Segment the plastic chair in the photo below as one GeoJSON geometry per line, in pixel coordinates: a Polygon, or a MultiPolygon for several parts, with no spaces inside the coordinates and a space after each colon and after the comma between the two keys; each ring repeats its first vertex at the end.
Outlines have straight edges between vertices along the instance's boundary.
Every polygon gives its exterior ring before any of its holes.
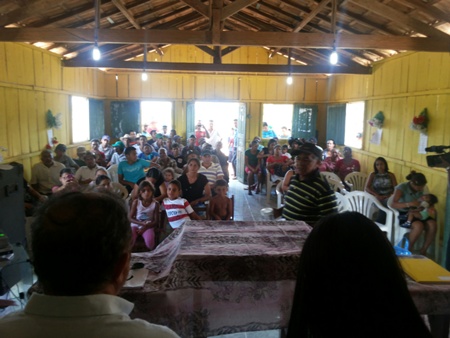
{"type": "Polygon", "coordinates": [[[115,165],[111,165],[107,170],[107,172],[108,172],[112,182],[119,183],[118,176],[118,164],[113,164],[115,165]]]}
{"type": "Polygon", "coordinates": [[[393,243],[393,231],[392,227],[393,223],[393,212],[389,208],[385,207],[372,195],[362,191],[352,191],[347,194],[343,196],[348,202],[350,206],[350,211],[355,211],[360,213],[364,215],[370,219],[373,219],[374,212],[378,210],[383,210],[386,214],[386,218],[384,223],[375,222],[379,228],[383,231],[387,233],[387,237],[390,242],[393,243]]]}
{"type": "Polygon", "coordinates": [[[341,194],[345,194],[348,192],[340,179],[336,174],[329,172],[320,172],[320,174],[329,184],[332,190],[336,192],[340,192],[341,194]]]}
{"type": "Polygon", "coordinates": [[[368,175],[364,173],[358,172],[353,172],[348,174],[345,178],[345,182],[350,186],[352,191],[364,191],[365,189],[366,182],[368,178],[368,175]]]}
{"type": "Polygon", "coordinates": [[[126,188],[121,184],[116,182],[112,182],[111,184],[112,188],[112,192],[113,192],[118,195],[123,199],[125,200],[128,198],[129,194],[126,188]]]}
{"type": "Polygon", "coordinates": [[[340,213],[351,210],[350,209],[350,206],[346,198],[341,193],[337,192],[335,192],[336,200],[337,198],[338,213],[340,213]]]}
{"type": "Polygon", "coordinates": [[[279,182],[279,181],[272,182],[271,179],[271,175],[268,169],[266,167],[266,198],[267,202],[270,202],[270,198],[272,189],[273,187],[277,188],[276,187],[279,182]]]}
{"type": "Polygon", "coordinates": [[[277,207],[278,209],[284,207],[284,194],[281,189],[283,182],[281,181],[277,184],[276,188],[277,200],[277,207]]]}
{"type": "MultiPolygon", "coordinates": [[[[393,212],[393,230],[394,234],[393,239],[394,237],[393,244],[395,245],[401,241],[405,235],[409,233],[411,229],[405,228],[400,226],[399,219],[399,211],[392,207],[393,199],[393,195],[388,198],[387,204],[388,208],[393,212]]],[[[434,250],[434,257],[437,262],[439,253],[439,247],[434,244],[439,242],[439,231],[436,231],[436,236],[434,242],[430,246],[431,250],[435,249],[434,250]]],[[[424,236],[422,236],[417,240],[416,244],[421,245],[424,240],[424,236]]]]}

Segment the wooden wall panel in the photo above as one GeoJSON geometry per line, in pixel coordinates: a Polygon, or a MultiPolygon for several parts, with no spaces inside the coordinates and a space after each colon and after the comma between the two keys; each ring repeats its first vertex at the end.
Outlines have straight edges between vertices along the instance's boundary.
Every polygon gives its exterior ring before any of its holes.
{"type": "Polygon", "coordinates": [[[4,43],[0,43],[0,82],[6,82],[7,80],[7,64],[6,59],[7,61],[6,54],[6,44],[4,43]]]}
{"type": "Polygon", "coordinates": [[[19,103],[19,91],[16,89],[8,88],[5,92],[5,97],[9,99],[5,100],[6,112],[6,119],[7,131],[9,155],[13,157],[18,156],[22,154],[21,138],[19,134],[20,130],[19,103]]]}
{"type": "Polygon", "coordinates": [[[35,85],[38,87],[44,87],[45,85],[44,78],[45,80],[45,74],[43,66],[43,54],[41,51],[37,50],[33,50],[34,73],[34,77],[35,85]]]}
{"type": "Polygon", "coordinates": [[[17,131],[18,133],[18,138],[20,138],[21,146],[21,154],[30,153],[31,146],[29,125],[31,116],[34,112],[33,113],[34,101],[34,93],[30,91],[26,90],[20,90],[18,94],[19,94],[19,109],[18,113],[19,117],[19,127],[17,131]]]}
{"type": "Polygon", "coordinates": [[[7,115],[6,110],[7,112],[6,101],[6,89],[2,87],[0,87],[0,102],[4,103],[0,105],[0,147],[7,149],[5,152],[0,149],[1,156],[5,158],[10,157],[9,144],[8,134],[7,115]]]}
{"type": "Polygon", "coordinates": [[[23,62],[21,66],[21,67],[23,74],[23,80],[20,84],[29,85],[34,85],[34,74],[33,67],[34,69],[33,60],[33,50],[29,48],[21,48],[21,52],[23,53],[23,62]]]}

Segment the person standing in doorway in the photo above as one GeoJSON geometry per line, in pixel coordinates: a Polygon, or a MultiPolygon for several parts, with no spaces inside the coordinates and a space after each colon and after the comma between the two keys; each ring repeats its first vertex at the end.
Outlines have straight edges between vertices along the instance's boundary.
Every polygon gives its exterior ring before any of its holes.
{"type": "Polygon", "coordinates": [[[230,138],[229,147],[232,151],[230,155],[229,156],[233,169],[233,174],[232,179],[237,179],[236,165],[237,155],[238,135],[238,120],[234,118],[233,124],[234,122],[234,134],[232,138],[230,138]]]}
{"type": "Polygon", "coordinates": [[[209,127],[207,131],[210,134],[205,139],[206,142],[211,145],[214,149],[216,148],[216,144],[222,139],[218,131],[214,127],[214,122],[215,121],[211,120],[209,122],[209,127]]]}

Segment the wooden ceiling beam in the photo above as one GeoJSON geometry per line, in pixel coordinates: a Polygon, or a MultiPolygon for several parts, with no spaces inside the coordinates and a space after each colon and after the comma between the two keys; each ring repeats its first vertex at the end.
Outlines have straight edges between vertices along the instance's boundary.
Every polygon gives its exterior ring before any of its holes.
{"type": "Polygon", "coordinates": [[[348,0],[351,2],[369,11],[386,18],[397,23],[408,27],[416,32],[423,34],[429,37],[432,37],[444,39],[449,39],[450,37],[449,35],[427,24],[413,18],[391,7],[379,2],[371,0],[348,0]]]}
{"type": "Polygon", "coordinates": [[[409,3],[409,4],[414,6],[419,11],[424,13],[429,16],[434,18],[442,23],[449,23],[450,21],[450,13],[446,13],[428,3],[426,3],[421,0],[401,0],[400,2],[405,3],[403,2],[409,3]]]}
{"type": "Polygon", "coordinates": [[[260,0],[235,0],[235,1],[229,4],[223,8],[221,16],[221,19],[224,20],[229,17],[235,14],[245,8],[259,1],[260,0]]]}
{"type": "Polygon", "coordinates": [[[198,0],[180,0],[184,3],[195,10],[202,15],[209,19],[210,17],[210,11],[208,6],[202,3],[202,1],[198,0]]]}
{"type": "MultiPolygon", "coordinates": [[[[372,70],[370,67],[356,66],[349,67],[341,66],[333,66],[326,64],[322,66],[302,66],[247,64],[213,64],[191,63],[150,62],[146,62],[146,70],[165,71],[178,71],[201,72],[222,72],[259,73],[271,73],[288,74],[289,72],[293,74],[315,74],[319,73],[330,74],[371,74],[372,70]]],[[[97,61],[89,60],[68,60],[62,62],[64,67],[104,68],[125,69],[143,69],[143,62],[131,61],[113,61],[101,60],[97,61]]]]}
{"type": "MultiPolygon", "coordinates": [[[[333,34],[308,33],[270,32],[237,32],[223,31],[220,35],[220,40],[216,45],[237,46],[265,46],[295,48],[330,48],[335,38],[333,34]]],[[[102,29],[98,30],[98,41],[102,44],[140,44],[147,43],[152,44],[205,45],[212,45],[211,32],[203,31],[159,30],[115,30],[102,29]]],[[[338,34],[336,38],[336,44],[338,48],[361,49],[384,49],[417,51],[448,52],[450,48],[450,35],[447,39],[435,38],[428,38],[401,36],[338,34]]],[[[9,42],[28,42],[33,41],[75,43],[94,43],[94,29],[35,28],[0,28],[0,41],[9,42]]]]}

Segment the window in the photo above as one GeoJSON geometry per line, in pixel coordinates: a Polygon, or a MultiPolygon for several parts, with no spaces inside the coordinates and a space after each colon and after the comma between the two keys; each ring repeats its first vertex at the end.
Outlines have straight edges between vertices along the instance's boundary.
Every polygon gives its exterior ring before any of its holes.
{"type": "Polygon", "coordinates": [[[290,137],[292,133],[293,108],[293,104],[263,104],[263,119],[262,134],[262,138],[269,138],[277,137],[281,139],[286,139],[290,137]]]}
{"type": "Polygon", "coordinates": [[[365,101],[360,101],[351,103],[327,106],[327,131],[326,138],[334,140],[336,144],[345,145],[353,148],[362,149],[362,139],[364,124],[364,119],[365,101]]]}
{"type": "Polygon", "coordinates": [[[141,123],[142,129],[148,133],[152,130],[156,130],[158,132],[162,132],[162,126],[165,125],[167,126],[167,132],[169,133],[171,129],[175,129],[172,123],[172,102],[168,101],[141,101],[141,123]]]}
{"type": "Polygon", "coordinates": [[[89,100],[84,97],[72,96],[71,99],[72,126],[72,142],[76,143],[90,140],[89,139],[90,133],[89,110],[89,100]]]}
{"type": "Polygon", "coordinates": [[[365,101],[358,101],[360,102],[347,103],[346,107],[345,126],[345,145],[353,148],[362,149],[362,140],[364,124],[364,119],[365,101]]]}

